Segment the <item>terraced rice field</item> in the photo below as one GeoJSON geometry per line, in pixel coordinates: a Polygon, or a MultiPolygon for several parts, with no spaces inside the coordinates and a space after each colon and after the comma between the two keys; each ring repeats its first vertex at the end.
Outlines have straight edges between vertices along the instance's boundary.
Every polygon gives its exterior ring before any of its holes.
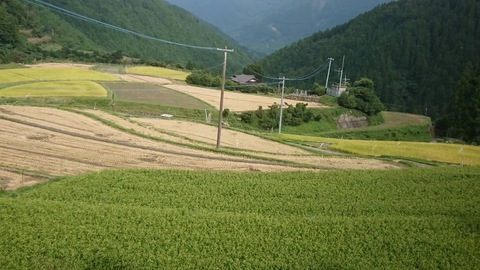
{"type": "Polygon", "coordinates": [[[95,71],[75,68],[29,68],[25,69],[12,69],[0,70],[0,81],[3,83],[18,83],[30,81],[120,81],[117,77],[107,74],[95,71]]]}
{"type": "Polygon", "coordinates": [[[480,166],[480,146],[475,146],[454,144],[436,143],[406,142],[380,141],[352,140],[348,140],[303,136],[283,134],[281,135],[275,135],[282,139],[315,144],[329,144],[331,149],[350,153],[352,154],[377,157],[382,156],[398,157],[425,160],[435,162],[442,162],[463,165],[480,166]]]}
{"type": "Polygon", "coordinates": [[[17,85],[0,89],[0,97],[70,97],[74,96],[79,97],[106,97],[107,93],[106,89],[97,83],[89,81],[52,81],[50,82],[36,82],[17,85]]]}
{"type": "Polygon", "coordinates": [[[139,67],[131,67],[127,69],[127,73],[131,74],[142,75],[165,78],[170,79],[182,81],[185,81],[187,76],[190,74],[188,73],[183,71],[164,68],[158,67],[147,67],[141,66],[139,67]]]}
{"type": "MultiPolygon", "coordinates": [[[[281,102],[281,98],[239,93],[235,92],[225,91],[224,104],[224,108],[227,108],[231,111],[237,112],[242,111],[252,111],[257,110],[261,105],[264,109],[275,103],[280,104],[281,102]]],[[[174,90],[191,95],[217,108],[220,108],[220,91],[218,90],[179,84],[173,84],[164,86],[174,90]]],[[[307,103],[309,108],[325,108],[326,106],[322,104],[314,102],[305,102],[285,99],[283,102],[294,105],[298,103],[307,103]]]]}
{"type": "MultiPolygon", "coordinates": [[[[50,108],[5,106],[0,106],[0,123],[2,127],[0,131],[0,168],[11,173],[9,177],[1,175],[3,184],[12,189],[35,182],[32,177],[40,181],[61,175],[72,175],[84,172],[102,170],[108,168],[151,168],[242,171],[287,171],[310,170],[309,165],[328,169],[321,156],[311,156],[311,153],[281,144],[270,142],[249,135],[235,134],[236,138],[241,141],[249,141],[248,147],[238,150],[264,158],[262,160],[228,155],[195,148],[195,145],[214,149],[210,139],[204,140],[197,138],[199,142],[192,142],[190,138],[162,132],[148,126],[135,124],[124,119],[97,111],[88,111],[104,119],[131,130],[164,140],[162,141],[148,139],[120,131],[88,117],[76,113],[50,108]],[[304,166],[292,166],[286,163],[279,163],[265,158],[276,159],[292,162],[304,161],[304,166]],[[28,172],[31,177],[27,179],[22,177],[28,172]]],[[[391,168],[396,166],[385,162],[369,159],[359,159],[337,158],[335,164],[341,164],[345,168],[391,168]]]]}

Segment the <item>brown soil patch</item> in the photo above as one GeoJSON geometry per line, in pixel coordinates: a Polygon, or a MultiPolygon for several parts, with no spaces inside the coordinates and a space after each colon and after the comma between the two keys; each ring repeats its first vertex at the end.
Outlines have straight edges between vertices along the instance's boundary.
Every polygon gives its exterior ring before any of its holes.
{"type": "Polygon", "coordinates": [[[51,41],[52,39],[52,37],[50,36],[43,36],[45,37],[35,38],[28,38],[27,41],[31,44],[39,44],[51,41]]]}

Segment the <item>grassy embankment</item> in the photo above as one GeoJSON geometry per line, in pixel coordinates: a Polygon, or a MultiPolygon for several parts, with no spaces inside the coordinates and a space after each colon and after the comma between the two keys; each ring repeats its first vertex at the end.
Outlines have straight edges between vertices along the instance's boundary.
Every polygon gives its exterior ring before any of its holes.
{"type": "Polygon", "coordinates": [[[241,269],[278,268],[301,269],[315,268],[376,269],[448,268],[457,269],[480,269],[480,241],[478,233],[480,207],[480,169],[476,167],[448,167],[444,168],[379,171],[344,171],[313,173],[225,173],[170,171],[108,171],[98,174],[81,175],[18,191],[0,194],[0,264],[7,269],[33,268],[38,269],[160,269],[221,269],[230,268],[241,269]]]}
{"type": "MultiPolygon", "coordinates": [[[[337,124],[337,119],[343,114],[349,114],[355,116],[364,116],[362,113],[335,106],[329,109],[314,110],[314,114],[322,116],[320,121],[314,121],[294,127],[284,126],[281,131],[288,134],[336,138],[354,139],[361,140],[368,140],[372,139],[379,140],[404,141],[419,141],[428,142],[432,140],[432,136],[429,129],[430,119],[425,116],[394,112],[382,112],[380,115],[367,118],[371,126],[362,128],[346,129],[338,129],[337,124]]],[[[333,100],[328,98],[327,103],[333,100]]],[[[325,97],[321,101],[325,102],[325,97]]]]}

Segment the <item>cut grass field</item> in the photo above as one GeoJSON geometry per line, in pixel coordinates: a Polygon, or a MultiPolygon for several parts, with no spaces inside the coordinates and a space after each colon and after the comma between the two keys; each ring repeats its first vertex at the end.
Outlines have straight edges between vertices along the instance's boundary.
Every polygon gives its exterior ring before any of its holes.
{"type": "Polygon", "coordinates": [[[141,66],[137,67],[131,67],[127,69],[127,73],[140,75],[144,75],[156,77],[166,78],[181,81],[185,81],[187,76],[189,75],[189,73],[182,71],[158,67],[148,67],[141,66]]]}
{"type": "Polygon", "coordinates": [[[0,97],[107,97],[107,90],[97,83],[88,81],[51,81],[49,82],[39,82],[23,84],[0,89],[0,97]]]}
{"type": "Polygon", "coordinates": [[[214,108],[206,103],[189,95],[154,84],[146,83],[131,83],[123,82],[119,83],[115,82],[116,83],[103,83],[109,90],[115,94],[115,100],[120,101],[159,105],[173,107],[177,107],[189,109],[210,110],[214,108]]]}
{"type": "Polygon", "coordinates": [[[3,84],[9,84],[26,82],[31,81],[100,81],[121,81],[117,77],[107,74],[91,70],[72,68],[26,68],[22,69],[12,69],[0,70],[0,82],[3,84]]]}
{"type": "Polygon", "coordinates": [[[410,142],[354,140],[347,140],[327,138],[306,136],[284,134],[274,135],[282,140],[300,143],[311,144],[317,146],[321,144],[330,144],[330,149],[353,154],[367,156],[374,156],[395,157],[455,164],[469,165],[476,166],[480,166],[480,146],[473,146],[454,144],[432,143],[410,142]]]}
{"type": "Polygon", "coordinates": [[[478,233],[480,205],[480,167],[450,167],[446,168],[376,171],[348,171],[273,173],[250,173],[163,171],[140,170],[136,171],[107,171],[66,178],[31,188],[0,194],[0,265],[6,269],[480,269],[480,239],[478,233]]]}

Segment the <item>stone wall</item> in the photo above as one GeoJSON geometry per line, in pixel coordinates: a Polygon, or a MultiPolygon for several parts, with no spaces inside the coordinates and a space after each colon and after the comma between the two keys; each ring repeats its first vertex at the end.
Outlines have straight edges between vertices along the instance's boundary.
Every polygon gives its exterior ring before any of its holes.
{"type": "Polygon", "coordinates": [[[368,120],[366,116],[359,117],[353,116],[349,114],[345,113],[347,114],[343,114],[338,118],[337,123],[337,127],[340,129],[345,129],[358,128],[365,127],[369,126],[368,120]]]}

